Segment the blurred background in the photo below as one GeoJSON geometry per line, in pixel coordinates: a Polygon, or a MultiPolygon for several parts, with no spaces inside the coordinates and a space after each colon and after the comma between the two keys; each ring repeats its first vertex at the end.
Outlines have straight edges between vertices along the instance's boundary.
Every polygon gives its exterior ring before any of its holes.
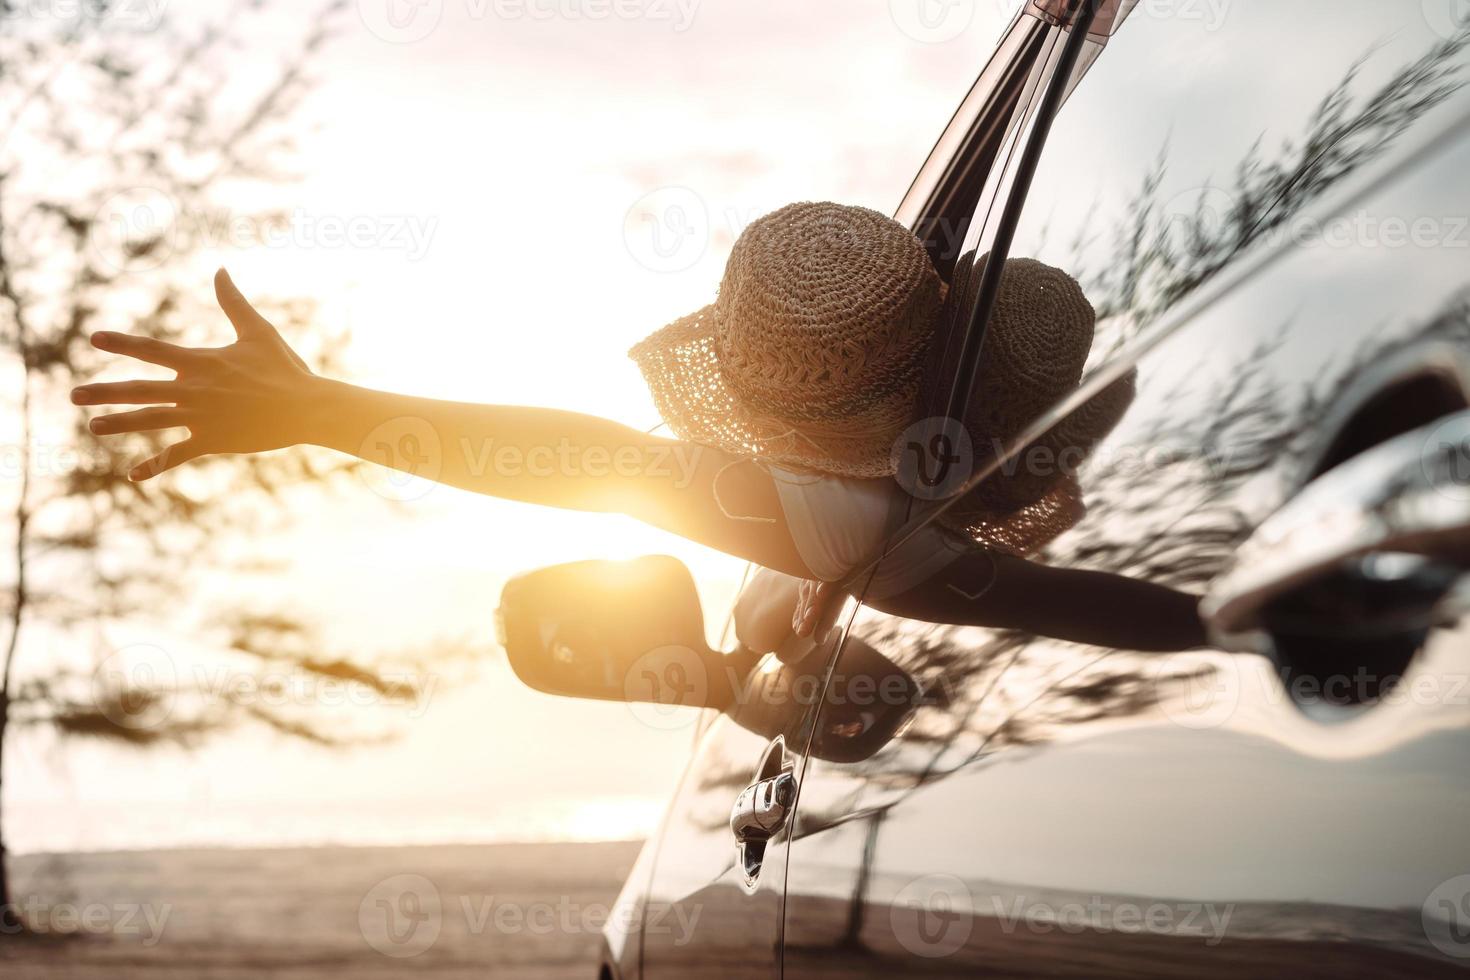
{"type": "Polygon", "coordinates": [[[75,382],[132,374],[86,348],[94,329],[145,331],[194,343],[226,344],[230,327],[214,306],[209,277],[221,264],[322,371],[369,386],[443,398],[566,407],[651,429],[659,422],[627,349],[650,331],[712,299],[731,243],[749,221],[789,201],[830,199],[891,212],[1018,5],[1010,0],[815,0],[797,5],[726,0],[382,0],[303,2],[0,0],[0,324],[5,360],[0,558],[7,702],[0,823],[12,857],[90,851],[636,840],[651,832],[679,774],[698,719],[536,695],[514,681],[494,640],[491,616],[504,579],[532,567],[584,558],[674,553],[693,569],[716,632],[744,566],[622,518],[562,513],[493,500],[303,451],[215,463],[134,488],[122,476],[147,447],[99,445],[64,395],[75,382]]]}

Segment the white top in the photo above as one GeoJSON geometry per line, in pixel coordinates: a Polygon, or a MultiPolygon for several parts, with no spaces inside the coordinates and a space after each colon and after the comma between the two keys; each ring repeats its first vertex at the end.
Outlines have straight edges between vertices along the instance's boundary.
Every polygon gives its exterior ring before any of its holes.
{"type": "MultiPolygon", "coordinates": [[[[839,581],[877,552],[888,535],[904,523],[908,501],[901,487],[892,478],[858,479],[798,474],[773,467],[780,502],[797,550],[813,575],[824,581],[839,581]]],[[[875,600],[899,595],[919,585],[954,561],[964,551],[964,543],[933,523],[922,529],[880,562],[864,593],[875,600]]]]}

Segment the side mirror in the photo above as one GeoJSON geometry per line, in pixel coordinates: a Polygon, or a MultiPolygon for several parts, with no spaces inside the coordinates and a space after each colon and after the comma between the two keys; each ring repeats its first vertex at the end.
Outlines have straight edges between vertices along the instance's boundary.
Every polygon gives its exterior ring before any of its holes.
{"type": "Polygon", "coordinates": [[[684,564],[669,556],[649,556],[627,561],[588,560],[547,567],[515,577],[504,585],[497,614],[497,631],[513,672],[526,685],[547,693],[580,698],[715,708],[727,703],[730,690],[726,658],[706,645],[701,605],[691,576],[684,564]]]}

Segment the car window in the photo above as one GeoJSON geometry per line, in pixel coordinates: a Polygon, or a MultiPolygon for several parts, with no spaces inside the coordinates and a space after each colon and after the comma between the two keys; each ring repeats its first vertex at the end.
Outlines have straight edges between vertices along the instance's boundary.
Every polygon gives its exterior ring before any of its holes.
{"type": "Polygon", "coordinates": [[[1217,5],[1140,5],[1123,23],[1055,120],[1010,255],[1038,259],[1077,278],[1098,316],[1097,359],[1140,334],[1197,291],[1220,281],[1262,249],[1308,241],[1325,232],[1311,219],[1323,215],[1335,194],[1414,150],[1458,110],[1466,57],[1464,18],[1457,22],[1447,5],[1406,0],[1309,0],[1290,4],[1236,3],[1217,5]]]}

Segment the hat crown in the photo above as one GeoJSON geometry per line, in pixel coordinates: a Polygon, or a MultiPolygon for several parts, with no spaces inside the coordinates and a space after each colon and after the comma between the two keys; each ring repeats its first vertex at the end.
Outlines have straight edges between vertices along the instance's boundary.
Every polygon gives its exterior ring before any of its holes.
{"type": "Polygon", "coordinates": [[[1009,440],[1078,385],[1093,343],[1095,312],[1077,281],[1061,270],[1030,258],[1013,258],[1005,263],[995,307],[988,324],[975,385],[975,401],[967,408],[966,423],[977,438],[1009,440]]]}
{"type": "Polygon", "coordinates": [[[835,416],[847,410],[852,398],[916,386],[941,301],[942,285],[922,245],[907,228],[885,216],[865,208],[823,202],[790,204],[753,222],[739,237],[728,261],[716,303],[715,349],[723,371],[737,396],[757,405],[792,405],[807,417],[835,416]]]}

